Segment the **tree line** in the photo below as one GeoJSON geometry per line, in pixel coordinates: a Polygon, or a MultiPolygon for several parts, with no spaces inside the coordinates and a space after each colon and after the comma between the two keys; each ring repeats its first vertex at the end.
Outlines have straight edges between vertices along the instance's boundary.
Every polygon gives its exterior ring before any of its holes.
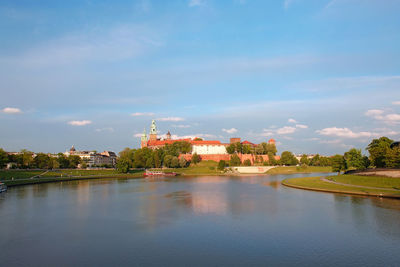
{"type": "Polygon", "coordinates": [[[146,147],[139,149],[134,149],[126,148],[122,151],[119,154],[116,167],[118,171],[125,173],[129,171],[130,168],[159,168],[163,167],[172,168],[183,168],[187,167],[192,163],[196,164],[202,159],[196,154],[192,155],[191,161],[187,161],[184,157],[179,158],[179,154],[186,154],[191,153],[192,147],[190,143],[185,141],[178,141],[171,144],[167,144],[163,147],[154,150],[146,147]]]}
{"type": "Polygon", "coordinates": [[[394,141],[386,137],[381,137],[378,139],[373,139],[366,149],[369,153],[369,157],[362,155],[361,150],[355,149],[356,148],[351,149],[343,155],[336,155],[332,157],[332,167],[333,171],[338,172],[348,170],[350,169],[361,170],[368,168],[400,168],[400,146],[395,146],[391,147],[394,141]]]}
{"type": "Polygon", "coordinates": [[[83,168],[86,164],[80,157],[76,155],[65,156],[63,153],[58,153],[56,158],[48,155],[49,154],[42,153],[38,153],[34,157],[34,153],[25,149],[21,150],[21,152],[17,154],[7,154],[4,150],[0,148],[0,168],[4,168],[6,164],[11,163],[13,164],[12,168],[23,169],[48,169],[71,168],[77,168],[80,163],[83,168]]]}

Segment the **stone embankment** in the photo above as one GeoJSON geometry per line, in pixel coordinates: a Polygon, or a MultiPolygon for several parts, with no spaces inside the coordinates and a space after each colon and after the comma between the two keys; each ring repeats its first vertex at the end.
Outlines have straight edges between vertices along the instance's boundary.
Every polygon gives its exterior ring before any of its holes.
{"type": "Polygon", "coordinates": [[[247,166],[245,167],[231,167],[234,171],[235,172],[243,174],[261,174],[265,173],[271,169],[276,167],[274,166],[247,166]]]}

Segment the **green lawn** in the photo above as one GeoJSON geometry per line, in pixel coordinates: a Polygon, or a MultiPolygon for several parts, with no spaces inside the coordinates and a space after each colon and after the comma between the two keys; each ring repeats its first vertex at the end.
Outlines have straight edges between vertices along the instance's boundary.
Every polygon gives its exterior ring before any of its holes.
{"type": "Polygon", "coordinates": [[[37,170],[32,171],[28,170],[0,170],[0,181],[3,181],[7,185],[31,184],[55,181],[59,181],[79,179],[90,178],[114,178],[124,177],[128,178],[143,177],[143,171],[133,170],[125,174],[119,173],[115,170],[82,170],[66,169],[62,170],[50,171],[44,174],[42,174],[46,171],[41,170],[37,171],[37,170]],[[39,176],[32,179],[29,179],[34,176],[39,176]]]}
{"type": "Polygon", "coordinates": [[[167,172],[175,172],[179,174],[186,175],[220,175],[223,173],[219,170],[217,170],[217,167],[218,163],[214,161],[202,161],[196,165],[191,164],[189,167],[185,168],[176,168],[162,169],[162,171],[167,172]]]}
{"type": "Polygon", "coordinates": [[[328,178],[330,180],[341,183],[371,187],[377,187],[395,189],[400,189],[400,178],[383,177],[377,176],[367,176],[347,175],[341,175],[337,176],[332,176],[328,178]]]}
{"type": "MultiPolygon", "coordinates": [[[[346,177],[342,178],[341,176],[337,176],[341,178],[335,181],[342,183],[347,183],[351,180],[353,185],[363,186],[378,187],[382,187],[382,189],[378,189],[362,188],[344,185],[340,185],[334,184],[320,180],[321,177],[312,177],[285,179],[281,184],[288,186],[299,187],[305,189],[343,193],[356,194],[371,195],[394,196],[400,196],[400,190],[398,192],[386,190],[383,188],[388,188],[387,184],[375,179],[379,177],[374,177],[371,181],[365,182],[358,179],[358,176],[346,177]]],[[[397,179],[395,178],[388,178],[391,179],[397,179]]],[[[331,179],[331,177],[328,178],[331,179]]]]}
{"type": "Polygon", "coordinates": [[[271,174],[285,174],[298,173],[302,173],[327,172],[332,172],[332,168],[330,167],[310,166],[305,167],[297,166],[284,166],[280,167],[276,167],[272,169],[271,169],[266,173],[271,174]]]}

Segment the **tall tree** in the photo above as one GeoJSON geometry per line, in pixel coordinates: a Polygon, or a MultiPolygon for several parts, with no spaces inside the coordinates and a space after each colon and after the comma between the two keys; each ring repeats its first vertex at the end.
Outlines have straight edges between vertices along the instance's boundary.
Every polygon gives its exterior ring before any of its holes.
{"type": "Polygon", "coordinates": [[[230,166],[239,166],[241,165],[241,161],[238,155],[237,154],[233,154],[232,156],[231,154],[230,161],[230,166]]]}
{"type": "Polygon", "coordinates": [[[367,146],[367,149],[370,155],[370,158],[372,165],[382,168],[382,167],[386,167],[386,155],[390,149],[390,145],[394,141],[386,137],[382,137],[378,139],[373,139],[371,143],[367,146]]]}
{"type": "Polygon", "coordinates": [[[336,155],[332,157],[332,171],[340,173],[340,171],[345,170],[346,170],[346,162],[344,158],[344,156],[340,155],[336,155]]]}
{"type": "Polygon", "coordinates": [[[310,164],[310,160],[309,160],[307,155],[305,154],[304,153],[301,157],[300,162],[302,165],[308,165],[310,164]]]}
{"type": "Polygon", "coordinates": [[[299,163],[297,159],[293,154],[292,152],[288,151],[284,151],[283,153],[282,151],[280,162],[281,160],[281,164],[286,165],[297,165],[299,163]]]}
{"type": "Polygon", "coordinates": [[[0,169],[2,169],[7,162],[8,164],[9,159],[7,154],[1,147],[0,149],[0,169]]]}
{"type": "Polygon", "coordinates": [[[353,148],[346,152],[344,154],[344,160],[345,158],[347,168],[364,169],[365,169],[365,166],[362,154],[360,149],[358,150],[354,148],[353,148]]]}

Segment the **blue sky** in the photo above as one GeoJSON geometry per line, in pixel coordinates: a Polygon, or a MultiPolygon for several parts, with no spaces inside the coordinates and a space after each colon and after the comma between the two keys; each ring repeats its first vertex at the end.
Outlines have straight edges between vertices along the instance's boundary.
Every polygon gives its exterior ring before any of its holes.
{"type": "Polygon", "coordinates": [[[74,144],[78,149],[109,150],[120,151],[126,147],[139,147],[139,136],[145,126],[148,131],[152,119],[157,119],[160,135],[170,131],[175,136],[199,136],[209,140],[228,142],[230,137],[238,136],[257,143],[273,138],[277,140],[279,152],[289,150],[298,153],[319,153],[327,155],[344,152],[353,147],[364,149],[371,139],[383,135],[400,140],[400,0],[290,0],[258,1],[254,0],[104,1],[12,1],[2,0],[0,4],[0,147],[14,152],[24,148],[39,152],[62,152],[74,144]]]}

